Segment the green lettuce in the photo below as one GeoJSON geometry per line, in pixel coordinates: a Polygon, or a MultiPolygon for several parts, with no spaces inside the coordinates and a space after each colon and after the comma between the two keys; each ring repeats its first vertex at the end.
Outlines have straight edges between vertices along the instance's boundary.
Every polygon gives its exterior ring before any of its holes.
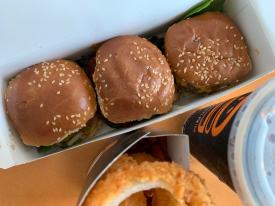
{"type": "Polygon", "coordinates": [[[222,12],[223,10],[223,6],[225,2],[225,0],[203,0],[203,1],[186,12],[184,14],[182,18],[182,19],[186,19],[200,14],[209,11],[218,11],[222,12]]]}

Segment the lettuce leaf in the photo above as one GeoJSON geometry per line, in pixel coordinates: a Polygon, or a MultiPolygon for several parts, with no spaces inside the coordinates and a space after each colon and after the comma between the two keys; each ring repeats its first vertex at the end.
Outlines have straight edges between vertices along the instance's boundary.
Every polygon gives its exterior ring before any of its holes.
{"type": "Polygon", "coordinates": [[[186,19],[200,14],[209,11],[223,11],[223,6],[225,2],[225,0],[203,0],[203,1],[186,12],[184,14],[182,18],[182,19],[186,19]]]}

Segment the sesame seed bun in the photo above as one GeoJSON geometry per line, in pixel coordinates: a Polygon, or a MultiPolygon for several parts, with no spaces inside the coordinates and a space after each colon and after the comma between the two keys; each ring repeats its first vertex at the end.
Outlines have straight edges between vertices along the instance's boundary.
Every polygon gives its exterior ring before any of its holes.
{"type": "Polygon", "coordinates": [[[93,117],[96,111],[96,100],[95,93],[88,78],[81,68],[74,62],[66,60],[57,60],[33,65],[20,73],[13,79],[9,83],[8,87],[6,91],[5,100],[7,112],[15,128],[25,144],[36,146],[46,146],[54,144],[61,141],[69,135],[84,127],[87,121],[93,117]]]}
{"type": "Polygon", "coordinates": [[[209,12],[198,16],[182,21],[171,26],[168,30],[165,37],[165,47],[166,55],[178,85],[182,87],[200,92],[206,93],[215,91],[229,85],[233,85],[244,79],[248,75],[251,70],[251,62],[244,38],[241,33],[231,19],[223,14],[218,12],[209,12]]]}
{"type": "Polygon", "coordinates": [[[157,47],[145,39],[137,36],[121,36],[112,39],[103,44],[98,50],[96,56],[96,66],[93,78],[96,88],[99,103],[102,114],[112,123],[122,123],[151,118],[153,115],[165,113],[171,110],[174,96],[174,80],[169,66],[165,58],[157,47]]]}

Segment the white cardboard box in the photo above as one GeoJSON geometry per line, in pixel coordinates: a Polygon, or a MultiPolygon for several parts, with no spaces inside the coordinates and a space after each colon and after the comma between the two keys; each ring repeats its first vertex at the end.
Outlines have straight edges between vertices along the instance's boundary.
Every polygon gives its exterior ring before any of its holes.
{"type": "MultiPolygon", "coordinates": [[[[135,1],[119,0],[114,1],[108,0],[86,0],[72,1],[58,0],[38,1],[30,0],[22,1],[10,0],[8,1],[0,1],[0,81],[2,101],[0,107],[0,123],[1,127],[0,146],[0,168],[6,168],[31,161],[43,157],[34,148],[23,145],[7,119],[5,112],[3,97],[8,80],[24,68],[31,65],[42,61],[65,57],[82,53],[93,44],[118,35],[127,34],[142,34],[153,30],[169,23],[201,0],[154,0],[150,1],[142,0],[135,1]]],[[[234,87],[207,97],[197,97],[191,96],[182,98],[176,102],[171,112],[151,119],[131,127],[122,129],[114,129],[104,125],[98,132],[96,136],[81,145],[125,133],[174,116],[202,105],[242,87],[275,69],[275,29],[273,25],[275,21],[275,2],[271,0],[227,0],[225,4],[225,12],[234,19],[247,40],[253,62],[253,72],[247,80],[234,87]]]]}

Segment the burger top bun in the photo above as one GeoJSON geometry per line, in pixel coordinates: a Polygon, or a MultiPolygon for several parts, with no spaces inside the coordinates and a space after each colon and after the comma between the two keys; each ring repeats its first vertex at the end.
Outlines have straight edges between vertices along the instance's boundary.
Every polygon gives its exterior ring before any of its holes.
{"type": "Polygon", "coordinates": [[[71,61],[63,60],[57,60],[55,61],[45,62],[31,66],[17,75],[16,77],[9,82],[5,97],[6,109],[11,121],[25,144],[36,146],[45,146],[54,144],[61,141],[69,135],[77,131],[81,128],[85,126],[86,122],[93,117],[96,111],[96,100],[95,93],[87,76],[77,64],[71,61]]]}
{"type": "Polygon", "coordinates": [[[225,15],[219,12],[208,12],[189,19],[183,20],[171,26],[168,30],[165,37],[165,45],[166,55],[176,80],[177,84],[188,89],[209,93],[222,88],[233,85],[243,80],[250,73],[252,66],[245,40],[242,34],[232,20],[225,15]]]}
{"type": "Polygon", "coordinates": [[[169,65],[159,49],[151,43],[145,39],[137,36],[121,36],[112,39],[103,44],[98,50],[96,56],[96,67],[93,77],[96,87],[99,105],[103,115],[112,123],[124,123],[138,120],[147,119],[157,114],[161,114],[169,111],[172,107],[174,95],[174,80],[169,65]]]}

